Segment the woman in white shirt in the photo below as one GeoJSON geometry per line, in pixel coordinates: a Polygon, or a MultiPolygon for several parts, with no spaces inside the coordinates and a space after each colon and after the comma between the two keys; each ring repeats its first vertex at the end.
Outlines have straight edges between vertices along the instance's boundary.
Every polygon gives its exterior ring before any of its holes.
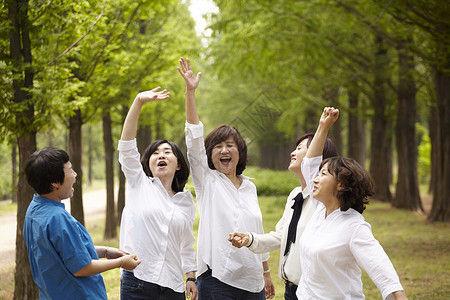
{"type": "Polygon", "coordinates": [[[120,245],[122,249],[130,253],[136,253],[142,260],[142,264],[132,272],[123,269],[121,279],[121,299],[185,299],[185,289],[188,297],[196,300],[198,294],[195,282],[195,274],[196,268],[194,244],[193,225],[196,210],[191,193],[183,188],[189,176],[189,169],[181,151],[173,142],[165,140],[158,140],[149,145],[141,160],[137,147],[135,138],[140,111],[144,103],[156,100],[163,100],[169,98],[169,93],[164,90],[160,92],[156,88],[149,91],[142,92],[137,95],[129,111],[124,124],[121,139],[118,147],[121,166],[127,180],[126,193],[126,204],[122,214],[120,233],[120,245]],[[183,280],[183,274],[187,274],[186,289],[183,280]]]}
{"type": "MultiPolygon", "coordinates": [[[[297,175],[301,186],[293,189],[288,197],[283,215],[276,225],[276,230],[266,234],[235,232],[231,233],[229,239],[235,247],[247,246],[253,253],[261,253],[280,249],[279,269],[278,274],[279,278],[285,282],[285,291],[284,296],[285,300],[297,300],[296,293],[297,288],[301,275],[300,248],[299,240],[314,211],[314,206],[312,201],[310,201],[310,190],[301,172],[301,164],[314,135],[314,133],[309,133],[300,137],[296,143],[296,147],[291,154],[291,160],[288,169],[292,172],[297,175]]],[[[327,138],[324,148],[324,158],[337,156],[337,150],[331,139],[327,138]]]]}
{"type": "Polygon", "coordinates": [[[384,299],[407,299],[399,280],[398,276],[391,262],[382,247],[372,234],[370,224],[365,221],[362,213],[369,198],[373,193],[373,182],[369,174],[353,159],[338,157],[329,158],[323,161],[321,156],[324,143],[329,129],[339,116],[339,110],[326,106],[320,119],[319,126],[302,163],[302,171],[309,187],[312,187],[312,199],[317,207],[300,240],[300,249],[302,274],[297,292],[298,299],[364,299],[360,267],[364,269],[379,289],[384,299]]]}
{"type": "Polygon", "coordinates": [[[242,299],[265,299],[265,292],[268,298],[274,297],[274,287],[270,277],[267,261],[269,257],[268,253],[262,254],[254,254],[246,248],[240,249],[234,247],[227,241],[229,233],[233,231],[251,231],[263,234],[262,217],[257,198],[256,187],[247,177],[242,175],[246,165],[247,148],[244,140],[235,127],[223,125],[216,128],[203,140],[203,125],[199,120],[196,108],[195,97],[195,91],[200,79],[201,73],[195,76],[188,60],[181,58],[179,72],[186,82],[186,136],[187,154],[190,165],[200,216],[199,230],[197,248],[199,299],[215,300],[242,299]]]}

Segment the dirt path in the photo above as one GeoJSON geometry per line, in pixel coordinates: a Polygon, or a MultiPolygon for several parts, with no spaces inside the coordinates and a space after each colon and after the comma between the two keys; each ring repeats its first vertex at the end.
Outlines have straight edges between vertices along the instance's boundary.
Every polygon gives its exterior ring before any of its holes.
{"type": "MultiPolygon", "coordinates": [[[[16,212],[14,211],[0,216],[0,241],[2,241],[0,244],[0,270],[6,267],[8,268],[15,264],[15,251],[16,229],[16,212]]],[[[85,219],[86,223],[105,217],[106,205],[106,190],[99,190],[83,194],[83,200],[85,219]]],[[[64,200],[63,203],[65,203],[66,209],[70,212],[70,200],[64,200]]]]}

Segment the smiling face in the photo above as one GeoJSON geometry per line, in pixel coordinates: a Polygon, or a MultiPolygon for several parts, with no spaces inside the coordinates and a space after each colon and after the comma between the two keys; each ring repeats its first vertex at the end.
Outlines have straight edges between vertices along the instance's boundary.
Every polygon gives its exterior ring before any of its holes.
{"type": "Polygon", "coordinates": [[[60,201],[61,200],[67,199],[72,197],[74,192],[73,185],[76,181],[76,179],[77,173],[72,169],[72,165],[70,161],[68,161],[68,162],[64,164],[64,180],[62,184],[60,183],[53,183],[54,187],[55,188],[56,188],[57,197],[60,201]]]}
{"type": "Polygon", "coordinates": [[[149,161],[149,167],[153,177],[157,177],[161,179],[164,178],[168,178],[172,181],[176,171],[180,169],[176,155],[174,154],[171,146],[167,143],[161,143],[157,148],[151,155],[149,161]]]}
{"type": "Polygon", "coordinates": [[[211,160],[216,170],[226,175],[230,175],[235,176],[236,174],[236,168],[239,161],[239,150],[237,144],[231,135],[228,139],[213,146],[211,154],[211,160]]]}
{"type": "Polygon", "coordinates": [[[291,153],[291,160],[288,169],[295,174],[300,174],[301,170],[301,165],[302,161],[305,156],[307,151],[307,147],[308,139],[303,139],[291,153]]]}
{"type": "Polygon", "coordinates": [[[314,179],[314,183],[313,194],[314,198],[325,204],[337,201],[338,203],[337,194],[337,183],[335,178],[328,170],[328,164],[324,164],[320,170],[319,175],[314,179]]]}

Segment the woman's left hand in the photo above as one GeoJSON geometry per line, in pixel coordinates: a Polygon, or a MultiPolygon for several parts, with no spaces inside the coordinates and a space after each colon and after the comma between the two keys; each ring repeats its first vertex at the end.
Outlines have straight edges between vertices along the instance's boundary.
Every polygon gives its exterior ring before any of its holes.
{"type": "Polygon", "coordinates": [[[264,277],[265,286],[264,288],[266,299],[273,299],[275,295],[275,288],[271,278],[270,272],[268,273],[264,273],[263,277],[264,277]]]}
{"type": "Polygon", "coordinates": [[[192,300],[197,300],[198,298],[198,290],[195,282],[191,281],[187,281],[186,286],[186,297],[191,299],[192,300]]]}

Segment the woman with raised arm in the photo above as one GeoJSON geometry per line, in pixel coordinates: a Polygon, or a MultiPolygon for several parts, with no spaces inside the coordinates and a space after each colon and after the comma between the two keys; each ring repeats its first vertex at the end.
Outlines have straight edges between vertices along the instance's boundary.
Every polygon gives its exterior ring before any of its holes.
{"type": "Polygon", "coordinates": [[[132,272],[123,270],[121,278],[121,299],[185,299],[185,289],[188,296],[195,300],[198,294],[195,279],[196,268],[193,229],[196,209],[191,193],[183,188],[189,176],[189,170],[182,153],[175,143],[165,140],[157,140],[149,145],[141,158],[137,148],[135,136],[140,112],[144,103],[157,100],[163,100],[169,98],[169,93],[156,88],[149,91],[142,92],[137,95],[129,111],[124,124],[121,139],[118,147],[121,166],[127,180],[126,195],[126,203],[122,216],[120,232],[120,246],[126,251],[137,254],[141,258],[142,264],[132,272]],[[183,279],[183,274],[187,275],[186,288],[183,279]]]}
{"type": "Polygon", "coordinates": [[[248,300],[257,299],[274,298],[274,289],[267,261],[269,257],[268,253],[262,254],[254,254],[246,248],[239,249],[234,247],[227,241],[229,233],[233,231],[247,231],[263,233],[262,217],[258,202],[255,185],[242,173],[246,166],[247,154],[246,143],[236,128],[232,126],[222,125],[211,131],[204,141],[203,134],[203,124],[199,121],[195,100],[195,91],[200,81],[201,73],[194,75],[189,60],[181,58],[179,72],[186,82],[186,136],[187,154],[190,166],[200,214],[199,234],[197,246],[198,258],[198,279],[199,299],[211,300],[244,299],[248,300]]]}
{"type": "MultiPolygon", "coordinates": [[[[249,250],[255,253],[261,253],[280,249],[280,254],[278,272],[279,278],[283,280],[285,284],[285,291],[284,296],[285,300],[297,300],[296,292],[301,275],[300,246],[299,240],[314,211],[315,206],[310,199],[311,189],[308,187],[301,171],[301,164],[308,148],[311,143],[314,133],[306,133],[297,140],[295,149],[291,154],[291,159],[288,170],[297,175],[301,186],[294,188],[288,196],[284,211],[282,217],[276,225],[275,230],[265,234],[259,234],[252,232],[234,232],[230,234],[229,240],[234,246],[239,247],[247,246],[249,250]]],[[[331,139],[327,138],[324,148],[323,158],[325,158],[337,156],[337,150],[331,139]]]]}
{"type": "Polygon", "coordinates": [[[372,234],[370,224],[365,221],[362,215],[369,198],[373,193],[373,181],[367,172],[353,159],[338,157],[329,158],[322,161],[322,152],[329,129],[339,116],[339,110],[332,107],[326,107],[323,112],[315,135],[302,162],[302,172],[305,178],[307,186],[312,187],[312,199],[316,207],[314,212],[300,239],[300,255],[302,274],[297,291],[297,298],[302,299],[365,299],[361,277],[361,268],[365,270],[381,292],[383,299],[407,299],[393,265],[379,243],[372,234]]]}

